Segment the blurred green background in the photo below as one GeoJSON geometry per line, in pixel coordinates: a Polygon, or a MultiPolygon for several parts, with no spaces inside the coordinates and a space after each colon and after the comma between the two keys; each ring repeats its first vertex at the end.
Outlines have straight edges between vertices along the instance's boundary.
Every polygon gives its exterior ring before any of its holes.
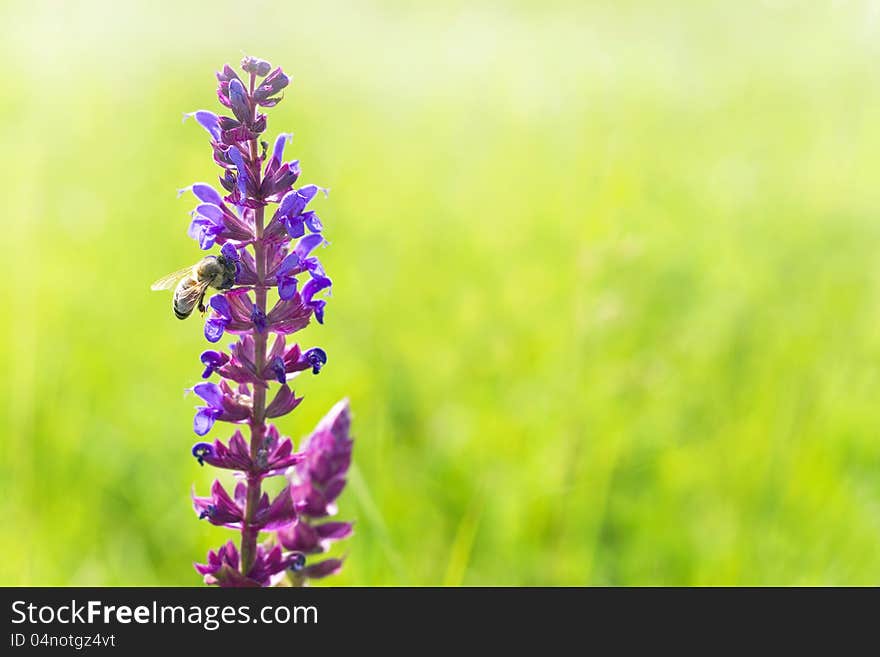
{"type": "Polygon", "coordinates": [[[269,133],[295,132],[288,153],[303,160],[303,180],[333,188],[316,206],[332,244],[321,256],[335,281],[324,327],[312,325],[298,338],[325,347],[331,360],[320,376],[298,379],[306,402],[279,427],[297,439],[339,398],[349,395],[355,415],[355,469],[339,517],[356,520],[356,535],[339,548],[349,561],[334,585],[875,584],[880,580],[880,184],[880,6],[873,2],[517,2],[513,3],[65,2],[0,2],[3,272],[0,377],[0,583],[51,585],[198,585],[191,563],[233,534],[195,519],[188,497],[192,483],[204,495],[214,474],[191,459],[193,399],[182,392],[200,377],[201,321],[173,319],[169,295],[149,292],[152,280],[201,256],[185,232],[193,199],[174,197],[178,187],[217,178],[204,131],[180,116],[197,108],[217,109],[213,72],[247,52],[283,66],[295,79],[282,104],[270,112],[269,133]]]}

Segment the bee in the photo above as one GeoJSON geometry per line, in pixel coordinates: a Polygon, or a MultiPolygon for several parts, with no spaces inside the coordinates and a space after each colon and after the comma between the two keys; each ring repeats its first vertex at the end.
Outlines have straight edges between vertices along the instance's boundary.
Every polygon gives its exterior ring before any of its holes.
{"type": "Polygon", "coordinates": [[[204,297],[209,286],[219,290],[226,290],[231,288],[234,284],[236,272],[236,262],[222,255],[210,255],[203,258],[194,265],[171,273],[159,279],[151,285],[151,290],[162,290],[174,288],[172,303],[173,312],[178,319],[186,319],[196,306],[201,313],[205,313],[204,297]]]}

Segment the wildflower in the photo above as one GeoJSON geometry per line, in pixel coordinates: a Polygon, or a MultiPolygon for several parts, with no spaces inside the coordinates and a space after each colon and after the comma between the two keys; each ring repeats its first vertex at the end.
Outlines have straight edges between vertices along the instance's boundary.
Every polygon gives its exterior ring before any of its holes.
{"type": "Polygon", "coordinates": [[[234,471],[240,476],[231,494],[216,480],[207,497],[191,496],[198,518],[240,532],[240,544],[230,541],[208,554],[206,563],[193,564],[206,583],[221,586],[271,586],[288,577],[295,586],[339,571],[343,560],[332,557],[309,563],[305,555],[324,554],[333,543],[352,535],[352,523],[325,520],[336,512],[335,502],[343,489],[351,455],[348,401],[338,403],[299,449],[268,420],[288,414],[303,401],[290,386],[291,379],[308,369],[317,375],[328,362],[326,350],[316,346],[303,350],[297,343],[287,344],[284,337],[306,328],[313,317],[322,324],[327,300],[318,296],[333,284],[313,250],[326,243],[323,224],[309,204],[322,188],[312,184],[295,187],[302,173],[299,160],[283,160],[292,135],[283,132],[275,137],[271,155],[262,136],[268,126],[265,110],[281,101],[291,78],[264,60],[248,56],[241,61],[242,75],[227,64],[217,74],[217,98],[224,109],[222,114],[202,109],[189,114],[209,135],[212,158],[220,169],[219,189],[201,181],[179,191],[192,193],[197,201],[187,232],[204,251],[219,246],[221,255],[236,266],[234,286],[210,297],[204,328],[205,340],[216,345],[227,334],[235,336],[227,349],[213,348],[201,352],[202,379],[219,378],[219,382],[204,380],[191,389],[201,399],[192,424],[197,436],[206,436],[218,421],[238,425],[229,438],[197,441],[190,450],[198,465],[234,471]],[[261,489],[264,479],[282,475],[290,479],[273,498],[261,489]],[[267,290],[277,288],[279,299],[270,305],[267,290]],[[259,543],[261,532],[275,535],[272,543],[259,543]]]}

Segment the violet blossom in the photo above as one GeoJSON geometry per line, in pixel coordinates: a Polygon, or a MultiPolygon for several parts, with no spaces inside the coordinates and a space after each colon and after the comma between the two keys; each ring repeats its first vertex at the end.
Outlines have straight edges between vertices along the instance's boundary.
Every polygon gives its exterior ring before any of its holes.
{"type": "Polygon", "coordinates": [[[267,158],[268,143],[262,138],[268,124],[264,110],[279,103],[291,79],[281,70],[258,58],[246,57],[241,63],[243,76],[226,64],[218,74],[217,98],[230,116],[202,109],[188,114],[208,133],[214,162],[221,168],[220,189],[201,181],[182,190],[196,197],[187,233],[203,251],[222,246],[221,255],[236,264],[235,286],[209,297],[203,336],[214,345],[228,335],[233,340],[226,350],[214,347],[201,353],[202,380],[190,389],[200,398],[192,426],[197,436],[207,436],[219,422],[237,425],[230,438],[199,441],[190,450],[198,465],[237,472],[238,481],[230,493],[220,480],[215,480],[208,496],[191,495],[198,518],[239,532],[241,543],[227,542],[194,567],[208,585],[235,586],[304,585],[307,580],[337,573],[343,562],[337,558],[311,559],[352,534],[352,523],[326,520],[336,512],[335,502],[344,487],[351,456],[350,413],[347,399],[337,403],[297,451],[291,439],[268,420],[286,415],[302,402],[290,385],[305,370],[317,374],[329,363],[326,351],[318,346],[303,348],[286,337],[305,328],[313,318],[323,324],[331,281],[315,251],[326,244],[323,224],[310,204],[322,189],[315,184],[294,187],[302,172],[299,160],[283,161],[291,134],[279,133],[267,158]],[[273,497],[261,489],[264,479],[284,475],[288,483],[273,497]]]}

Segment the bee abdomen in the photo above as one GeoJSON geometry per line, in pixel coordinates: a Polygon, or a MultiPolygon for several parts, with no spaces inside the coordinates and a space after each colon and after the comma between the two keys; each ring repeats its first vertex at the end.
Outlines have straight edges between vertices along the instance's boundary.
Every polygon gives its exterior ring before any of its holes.
{"type": "MultiPolygon", "coordinates": [[[[183,320],[189,317],[201,297],[199,284],[197,280],[192,277],[188,277],[180,281],[175,290],[172,299],[172,308],[175,315],[178,319],[183,320]]],[[[201,290],[205,289],[202,286],[201,290]]]]}

